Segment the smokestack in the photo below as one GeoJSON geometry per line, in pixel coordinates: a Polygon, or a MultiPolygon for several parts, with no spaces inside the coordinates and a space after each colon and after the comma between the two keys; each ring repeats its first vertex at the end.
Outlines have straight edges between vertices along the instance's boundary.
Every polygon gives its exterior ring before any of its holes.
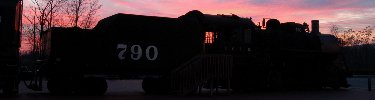
{"type": "Polygon", "coordinates": [[[320,34],[319,27],[319,20],[313,20],[311,21],[312,27],[311,33],[316,34],[318,34],[316,35],[320,34]]]}

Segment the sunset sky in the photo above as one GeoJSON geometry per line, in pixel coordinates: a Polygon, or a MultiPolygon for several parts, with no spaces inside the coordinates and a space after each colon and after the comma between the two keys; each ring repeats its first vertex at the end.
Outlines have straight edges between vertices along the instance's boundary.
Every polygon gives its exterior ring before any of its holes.
{"type": "MultiPolygon", "coordinates": [[[[321,31],[324,33],[329,33],[328,27],[332,25],[338,25],[343,28],[363,29],[367,26],[375,26],[375,0],[100,0],[101,4],[103,5],[98,14],[100,15],[100,19],[104,18],[117,13],[121,13],[169,17],[177,17],[186,13],[192,10],[199,10],[204,13],[209,14],[235,14],[241,17],[252,17],[255,23],[260,22],[262,18],[274,18],[278,19],[282,22],[296,22],[301,23],[306,22],[310,25],[310,20],[320,20],[321,24],[321,31]]],[[[26,6],[28,5],[30,0],[24,0],[26,6]]]]}
{"type": "Polygon", "coordinates": [[[321,23],[321,31],[325,33],[329,32],[328,26],[334,25],[338,25],[343,28],[351,28],[358,29],[364,28],[367,26],[375,26],[375,0],[102,0],[103,7],[100,12],[102,18],[118,13],[122,13],[169,17],[177,17],[184,14],[189,11],[194,10],[199,10],[204,13],[211,14],[235,14],[244,17],[252,17],[254,22],[259,22],[263,18],[276,18],[283,22],[297,22],[301,23],[306,22],[310,24],[310,20],[318,19],[321,23]]]}
{"type": "MultiPolygon", "coordinates": [[[[100,0],[100,2],[103,6],[98,13],[101,19],[118,13],[124,13],[131,14],[155,16],[170,17],[175,18],[184,14],[192,10],[198,10],[206,14],[235,14],[241,17],[252,17],[254,22],[256,23],[260,22],[262,18],[274,18],[278,19],[282,22],[296,22],[301,23],[305,22],[309,24],[311,20],[320,20],[320,29],[322,33],[329,33],[329,27],[333,25],[337,25],[342,29],[347,29],[351,28],[355,30],[359,30],[364,28],[367,26],[375,27],[375,0],[100,0]]],[[[28,6],[30,0],[24,0],[25,6],[28,6]]]]}

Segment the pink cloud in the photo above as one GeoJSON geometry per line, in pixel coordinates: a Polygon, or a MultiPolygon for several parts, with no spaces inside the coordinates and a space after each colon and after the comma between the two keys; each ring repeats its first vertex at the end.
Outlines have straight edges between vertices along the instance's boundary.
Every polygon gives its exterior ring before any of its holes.
{"type": "MultiPolygon", "coordinates": [[[[312,20],[318,19],[321,23],[321,31],[324,33],[329,33],[329,29],[330,25],[337,25],[344,27],[353,28],[357,30],[361,29],[367,26],[375,26],[375,0],[99,0],[103,5],[102,9],[98,13],[101,18],[107,17],[117,13],[122,13],[153,16],[172,17],[178,17],[192,10],[199,10],[206,14],[235,14],[241,17],[252,17],[255,23],[260,22],[262,18],[276,18],[283,22],[296,22],[301,23],[305,22],[309,23],[312,20]]],[[[30,5],[29,0],[25,0],[25,6],[30,5]]],[[[29,23],[25,20],[23,20],[24,23],[29,23]]],[[[25,14],[30,12],[25,10],[25,14]]]]}
{"type": "Polygon", "coordinates": [[[374,25],[371,23],[375,23],[371,14],[375,12],[375,10],[368,10],[371,9],[375,9],[375,1],[371,0],[99,0],[104,5],[99,13],[102,18],[110,16],[117,13],[123,13],[154,16],[171,17],[178,17],[192,10],[199,10],[204,13],[209,14],[235,14],[244,17],[252,17],[254,22],[259,22],[263,17],[272,18],[276,18],[283,22],[298,22],[300,23],[305,22],[309,23],[311,20],[316,19],[321,20],[322,26],[325,28],[332,24],[338,24],[351,23],[354,27],[356,24],[367,25],[374,25]],[[347,15],[354,15],[359,18],[354,19],[347,15]]]}
{"type": "MultiPolygon", "coordinates": [[[[262,19],[260,18],[267,17],[276,18],[284,22],[298,22],[300,23],[309,21],[315,19],[321,20],[323,28],[322,30],[327,34],[327,27],[332,24],[341,24],[342,21],[346,21],[349,23],[356,24],[353,19],[348,19],[341,13],[347,12],[358,15],[360,20],[364,20],[368,19],[366,14],[375,12],[367,9],[375,8],[375,2],[371,0],[316,0],[312,1],[304,0],[258,0],[110,0],[106,3],[114,3],[110,5],[116,5],[114,9],[119,9],[114,13],[125,13],[145,15],[156,16],[173,17],[177,17],[184,14],[189,11],[194,10],[199,10],[207,14],[236,14],[242,17],[252,17],[256,23],[262,19]],[[354,13],[359,11],[364,13],[354,13]]],[[[115,12],[109,11],[102,16],[108,16],[115,12]]],[[[375,23],[375,22],[366,22],[368,23],[375,23]]],[[[357,24],[363,24],[362,22],[357,24]]],[[[365,24],[370,25],[372,24],[365,24]]]]}

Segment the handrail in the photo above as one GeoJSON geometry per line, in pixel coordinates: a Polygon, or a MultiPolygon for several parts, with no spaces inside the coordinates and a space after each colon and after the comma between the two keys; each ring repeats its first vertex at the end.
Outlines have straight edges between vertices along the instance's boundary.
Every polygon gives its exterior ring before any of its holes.
{"type": "MultiPolygon", "coordinates": [[[[201,56],[203,55],[199,55],[195,56],[188,61],[187,61],[179,66],[187,66],[187,65],[192,63],[193,62],[200,60],[202,57],[201,56]]],[[[175,69],[172,71],[172,73],[175,72],[182,70],[184,70],[182,69],[186,67],[179,67],[175,69]]]]}
{"type": "Polygon", "coordinates": [[[179,94],[185,95],[197,89],[199,85],[201,85],[205,82],[209,81],[210,80],[225,80],[229,81],[229,80],[232,76],[232,71],[233,59],[231,55],[222,55],[219,54],[215,55],[199,55],[194,57],[190,60],[183,64],[179,67],[171,72],[171,86],[172,90],[173,90],[179,94]]]}

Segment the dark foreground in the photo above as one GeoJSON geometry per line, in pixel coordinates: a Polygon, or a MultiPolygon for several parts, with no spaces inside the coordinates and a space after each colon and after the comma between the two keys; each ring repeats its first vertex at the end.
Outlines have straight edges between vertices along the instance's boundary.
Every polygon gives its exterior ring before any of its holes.
{"type": "Polygon", "coordinates": [[[0,100],[182,100],[204,100],[208,99],[217,100],[375,100],[375,87],[370,93],[367,89],[367,79],[363,78],[348,78],[349,83],[353,86],[347,89],[335,90],[328,89],[318,90],[307,90],[269,91],[255,91],[243,93],[233,93],[230,95],[226,95],[225,91],[218,91],[222,92],[213,96],[208,96],[208,91],[204,91],[202,94],[189,96],[184,96],[150,95],[144,93],[141,87],[141,80],[109,80],[108,83],[109,86],[108,91],[104,96],[76,96],[72,95],[66,96],[61,96],[53,95],[49,94],[47,90],[44,90],[40,92],[36,92],[28,89],[22,84],[20,84],[20,88],[21,92],[17,97],[0,97],[0,100]]]}

